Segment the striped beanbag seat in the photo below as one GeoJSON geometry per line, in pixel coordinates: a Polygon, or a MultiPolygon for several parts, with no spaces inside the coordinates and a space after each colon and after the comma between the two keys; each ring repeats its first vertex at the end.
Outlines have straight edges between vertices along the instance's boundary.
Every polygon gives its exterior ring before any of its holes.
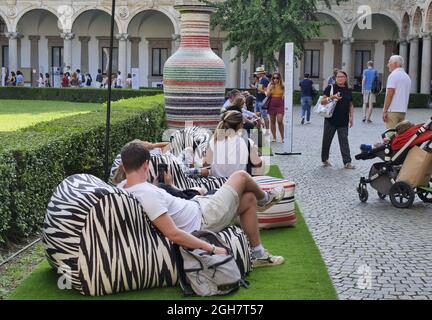
{"type": "MultiPolygon", "coordinates": [[[[56,188],[48,205],[43,228],[43,240],[47,259],[56,272],[63,275],[71,287],[84,295],[99,296],[129,291],[170,286],[175,286],[178,281],[178,273],[171,242],[160,233],[151,223],[139,202],[126,191],[114,187],[91,175],[81,174],[68,177],[56,188]]],[[[218,233],[231,247],[236,262],[243,276],[252,270],[249,243],[243,230],[236,226],[230,226],[218,233]]]]}
{"type": "Polygon", "coordinates": [[[260,229],[267,229],[281,227],[286,227],[295,225],[296,221],[294,191],[295,193],[295,183],[282,179],[266,176],[258,176],[253,179],[259,184],[262,189],[266,191],[279,186],[283,186],[285,190],[285,195],[282,201],[262,213],[258,213],[258,221],[260,229]]]}

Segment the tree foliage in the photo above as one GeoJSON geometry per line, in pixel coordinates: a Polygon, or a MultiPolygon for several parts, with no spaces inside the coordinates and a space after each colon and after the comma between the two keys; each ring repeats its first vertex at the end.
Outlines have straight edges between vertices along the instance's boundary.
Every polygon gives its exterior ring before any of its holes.
{"type": "MultiPolygon", "coordinates": [[[[316,0],[227,0],[222,2],[218,1],[200,0],[205,3],[216,7],[217,11],[212,17],[212,27],[219,26],[222,31],[228,32],[228,50],[236,46],[239,50],[238,54],[245,62],[251,52],[257,60],[263,59],[270,66],[275,66],[277,62],[275,54],[283,51],[284,43],[291,42],[295,43],[295,57],[300,57],[304,49],[303,44],[306,40],[320,35],[320,27],[324,24],[316,19],[317,10],[316,5],[316,0]]],[[[330,0],[325,0],[326,5],[330,8],[330,0]]]]}

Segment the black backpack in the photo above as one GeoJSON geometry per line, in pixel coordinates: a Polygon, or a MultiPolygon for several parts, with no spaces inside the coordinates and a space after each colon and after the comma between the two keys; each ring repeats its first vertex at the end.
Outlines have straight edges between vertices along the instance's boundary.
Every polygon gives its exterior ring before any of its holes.
{"type": "Polygon", "coordinates": [[[371,92],[375,94],[379,94],[381,92],[382,88],[382,83],[379,79],[379,77],[377,73],[376,72],[375,76],[374,80],[373,80],[371,92]]]}

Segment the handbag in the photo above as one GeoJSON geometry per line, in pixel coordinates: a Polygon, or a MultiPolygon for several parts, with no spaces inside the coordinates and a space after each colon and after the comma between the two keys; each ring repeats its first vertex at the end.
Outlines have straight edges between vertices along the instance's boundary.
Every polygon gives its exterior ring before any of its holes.
{"type": "MultiPolygon", "coordinates": [[[[314,112],[325,118],[331,118],[333,114],[337,101],[333,100],[331,100],[325,105],[321,104],[321,100],[325,97],[321,95],[318,99],[317,103],[314,108],[314,112]]],[[[332,96],[334,92],[334,88],[331,84],[330,96],[332,96]]]]}

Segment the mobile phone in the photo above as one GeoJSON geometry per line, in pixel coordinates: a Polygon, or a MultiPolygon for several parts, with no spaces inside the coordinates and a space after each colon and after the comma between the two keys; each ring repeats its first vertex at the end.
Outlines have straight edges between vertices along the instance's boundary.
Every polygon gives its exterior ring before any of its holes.
{"type": "Polygon", "coordinates": [[[160,183],[165,183],[164,176],[165,178],[164,173],[168,171],[168,165],[164,163],[159,163],[158,166],[158,182],[160,183]]]}

